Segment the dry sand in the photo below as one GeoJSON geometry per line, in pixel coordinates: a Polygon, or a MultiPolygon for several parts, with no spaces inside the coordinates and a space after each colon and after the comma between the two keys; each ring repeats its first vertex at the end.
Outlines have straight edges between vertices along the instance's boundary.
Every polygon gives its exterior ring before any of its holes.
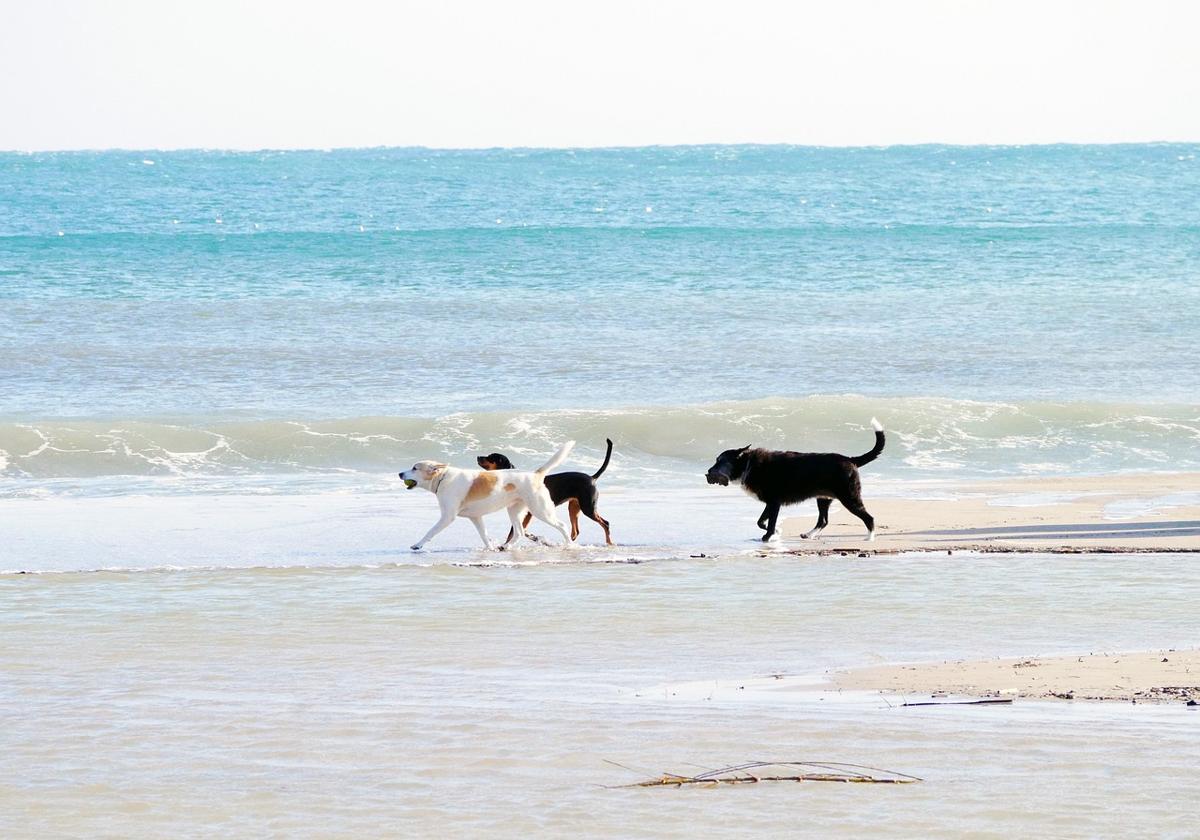
{"type": "Polygon", "coordinates": [[[1075,478],[1030,478],[947,486],[914,485],[914,498],[871,498],[869,485],[864,498],[877,523],[876,542],[866,543],[864,526],[836,502],[831,508],[830,525],[819,539],[803,541],[797,538],[815,522],[815,503],[808,503],[803,516],[791,516],[781,524],[787,547],[800,553],[934,551],[961,550],[1047,552],[1200,552],[1200,473],[1151,474],[1147,473],[1075,478]]]}
{"type": "Polygon", "coordinates": [[[909,702],[957,697],[980,698],[1018,698],[1200,704],[1200,650],[1168,651],[948,662],[927,664],[875,666],[828,674],[832,687],[843,690],[878,691],[901,696],[909,702]]]}

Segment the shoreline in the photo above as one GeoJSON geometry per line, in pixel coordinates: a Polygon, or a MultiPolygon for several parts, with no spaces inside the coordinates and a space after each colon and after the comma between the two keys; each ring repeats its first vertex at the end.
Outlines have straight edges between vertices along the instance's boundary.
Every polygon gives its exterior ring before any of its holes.
{"type": "Polygon", "coordinates": [[[1137,473],[1095,476],[1007,479],[959,484],[950,499],[944,490],[927,490],[927,497],[865,497],[877,525],[875,542],[866,542],[863,524],[837,504],[832,507],[829,528],[815,540],[799,538],[815,522],[815,504],[806,504],[812,515],[790,516],[782,521],[783,547],[798,555],[853,553],[863,556],[917,552],[1043,553],[1062,554],[1161,553],[1200,553],[1200,473],[1137,473]]]}

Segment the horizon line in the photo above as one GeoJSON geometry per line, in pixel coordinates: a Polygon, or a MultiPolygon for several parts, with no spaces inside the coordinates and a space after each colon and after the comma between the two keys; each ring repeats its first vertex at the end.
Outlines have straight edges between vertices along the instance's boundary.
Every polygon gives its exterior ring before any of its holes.
{"type": "Polygon", "coordinates": [[[63,153],[72,154],[119,152],[140,153],[206,152],[229,153],[370,151],[377,150],[404,150],[442,152],[536,151],[548,152],[579,151],[610,151],[652,149],[741,148],[793,148],[800,149],[877,150],[930,147],[1015,149],[1033,147],[1098,147],[1200,145],[1200,139],[1180,140],[1156,139],[1152,140],[1091,141],[1040,141],[1020,143],[972,143],[929,141],[916,142],[827,144],[778,142],[697,142],[597,145],[486,145],[474,146],[407,144],[387,144],[332,146],[187,146],[165,147],[141,146],[22,148],[0,148],[0,154],[26,155],[63,153]]]}

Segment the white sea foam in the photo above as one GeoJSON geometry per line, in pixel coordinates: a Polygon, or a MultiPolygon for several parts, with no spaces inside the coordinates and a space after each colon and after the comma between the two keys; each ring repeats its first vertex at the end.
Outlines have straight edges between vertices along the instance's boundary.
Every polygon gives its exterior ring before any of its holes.
{"type": "Polygon", "coordinates": [[[533,467],[567,438],[580,441],[571,461],[579,468],[591,468],[603,457],[605,437],[615,440],[612,469],[628,482],[691,482],[721,449],[749,444],[779,449],[860,453],[872,444],[871,416],[880,414],[888,438],[883,455],[868,468],[872,475],[897,478],[1080,474],[1157,469],[1200,469],[1200,409],[1189,406],[1124,406],[1104,404],[998,403],[936,399],[875,399],[858,396],[813,396],[698,405],[447,414],[439,417],[372,417],[314,420],[55,421],[0,422],[0,451],[5,453],[0,494],[20,492],[28,480],[171,476],[200,480],[263,475],[362,475],[365,481],[427,456],[471,466],[476,455],[498,450],[520,465],[533,467]]]}

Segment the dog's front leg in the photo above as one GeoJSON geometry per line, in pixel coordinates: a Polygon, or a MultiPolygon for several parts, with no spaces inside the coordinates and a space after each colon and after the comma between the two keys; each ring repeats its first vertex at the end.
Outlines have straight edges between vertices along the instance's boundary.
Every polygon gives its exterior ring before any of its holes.
{"type": "Polygon", "coordinates": [[[780,504],[772,504],[768,506],[768,510],[764,512],[767,518],[767,523],[766,532],[762,538],[763,543],[770,541],[776,532],[776,526],[780,508],[780,504]]]}
{"type": "Polygon", "coordinates": [[[454,521],[456,514],[452,509],[447,508],[443,508],[439,519],[429,530],[420,541],[411,546],[412,550],[417,551],[421,550],[425,543],[449,526],[454,521]]]}
{"type": "Polygon", "coordinates": [[[486,550],[496,550],[496,545],[488,536],[483,518],[478,517],[470,517],[470,520],[477,530],[484,544],[486,550]]]}
{"type": "Polygon", "coordinates": [[[514,544],[518,540],[522,537],[527,536],[524,529],[523,522],[527,509],[523,503],[518,502],[508,507],[507,510],[510,518],[511,526],[510,533],[507,540],[499,548],[503,550],[514,544]]]}

